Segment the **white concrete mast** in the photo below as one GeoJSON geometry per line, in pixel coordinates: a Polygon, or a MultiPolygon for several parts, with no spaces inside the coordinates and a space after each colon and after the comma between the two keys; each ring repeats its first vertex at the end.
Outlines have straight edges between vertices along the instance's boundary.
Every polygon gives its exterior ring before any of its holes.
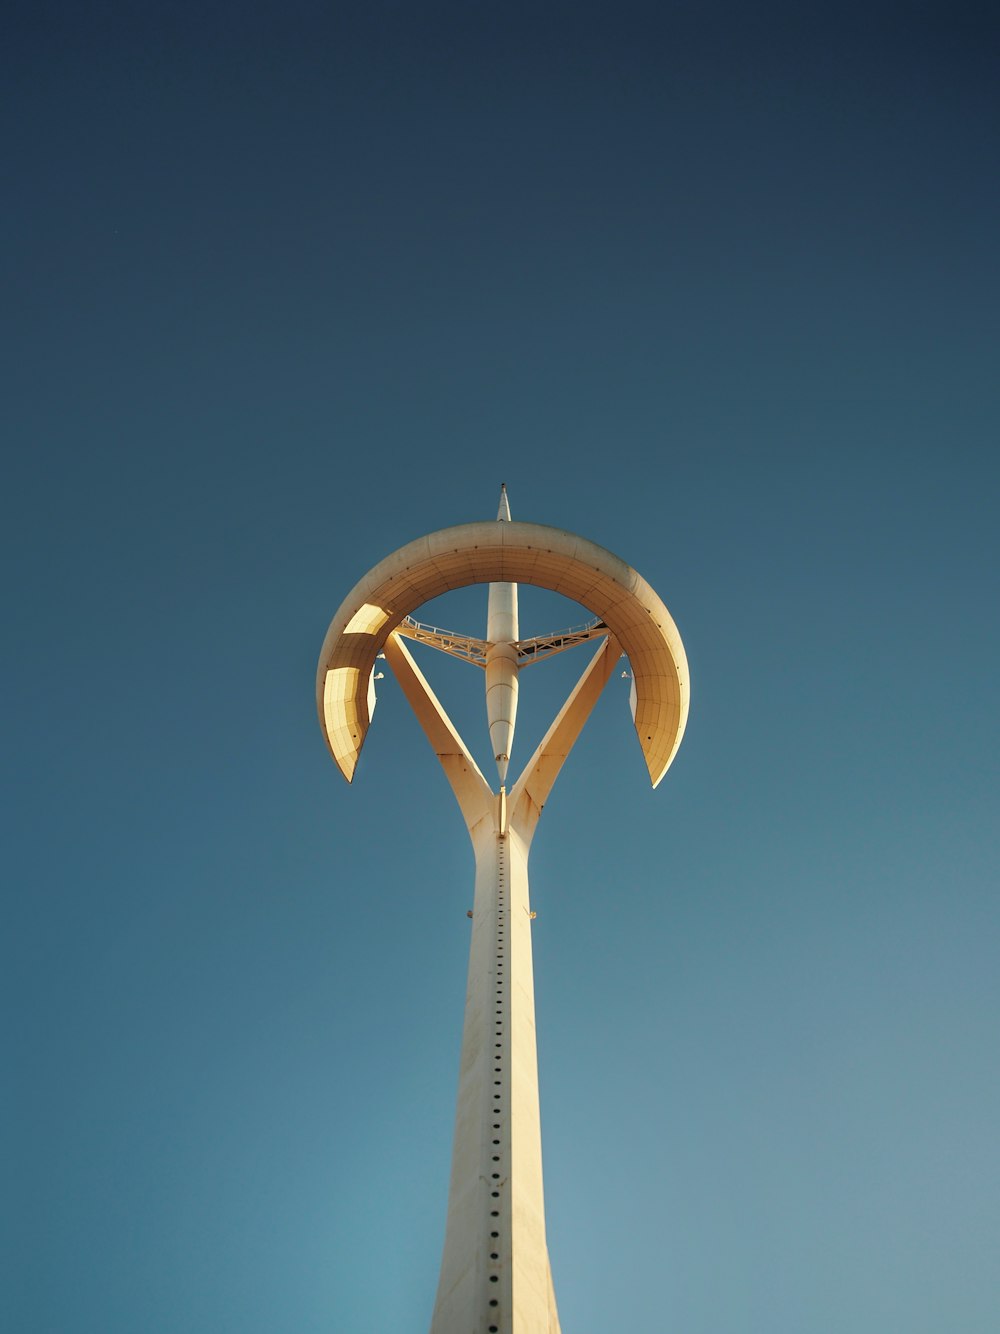
{"type": "Polygon", "coordinates": [[[629,652],[634,678],[633,718],[654,787],[672,760],[688,714],[686,664],[679,636],[665,607],[637,573],[598,546],[555,529],[512,522],[504,486],[496,522],[442,530],[395,552],[366,576],[341,605],[323,646],[317,682],[320,716],[332,754],[347,779],[352,778],[371,715],[369,689],[380,648],[444,768],[469,833],[476,861],[472,929],[445,1240],[430,1334],[560,1334],[546,1242],[533,987],[528,857],[535,828],[556,777],[623,651],[629,652]],[[509,794],[505,788],[516,717],[518,668],[592,638],[603,642],[509,794]],[[494,793],[406,647],[404,638],[415,639],[485,668],[488,731],[502,786],[494,793]],[[591,623],[554,635],[519,640],[517,582],[490,580],[496,574],[571,592],[598,614],[591,623]],[[407,613],[445,588],[489,581],[486,641],[415,622],[407,613]]]}
{"type": "MultiPolygon", "coordinates": [[[[518,698],[518,660],[515,645],[518,638],[518,595],[516,583],[497,583],[489,584],[487,625],[486,682],[487,715],[491,743],[501,785],[505,785],[513,740],[518,698]]],[[[497,521],[510,523],[511,515],[506,487],[502,482],[497,521]]]]}
{"type": "MultiPolygon", "coordinates": [[[[560,1328],[546,1243],[532,963],[528,855],[538,815],[557,773],[621,652],[613,637],[604,643],[508,799],[505,787],[495,796],[398,635],[388,637],[385,655],[442,763],[464,814],[476,861],[472,929],[446,1232],[431,1334],[559,1334],[560,1328]]],[[[489,585],[486,660],[488,726],[502,783],[506,776],[516,713],[518,620],[516,583],[494,582],[489,585]]],[[[511,522],[506,489],[502,489],[498,522],[511,522]]]]}

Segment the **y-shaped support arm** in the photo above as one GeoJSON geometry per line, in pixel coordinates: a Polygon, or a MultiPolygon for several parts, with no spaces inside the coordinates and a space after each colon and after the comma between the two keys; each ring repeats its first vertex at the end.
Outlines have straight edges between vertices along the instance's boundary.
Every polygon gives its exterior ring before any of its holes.
{"type": "Polygon", "coordinates": [[[457,800],[470,833],[485,817],[492,819],[496,800],[491,788],[399,635],[394,632],[387,639],[384,648],[386,659],[440,761],[457,800]]]}
{"type": "Polygon", "coordinates": [[[498,820],[504,827],[508,810],[510,824],[522,838],[525,848],[529,846],[546,800],[562,767],[623,651],[614,636],[609,636],[589,664],[513,788],[508,800],[501,797],[500,807],[488,783],[399,635],[393,632],[385,643],[386,659],[442,765],[460,807],[470,834],[483,819],[498,820]]]}
{"type": "Polygon", "coordinates": [[[511,824],[517,828],[527,848],[530,843],[546,800],[565,761],[621,656],[622,650],[614,636],[609,636],[591,661],[514,786],[509,799],[511,824]]]}

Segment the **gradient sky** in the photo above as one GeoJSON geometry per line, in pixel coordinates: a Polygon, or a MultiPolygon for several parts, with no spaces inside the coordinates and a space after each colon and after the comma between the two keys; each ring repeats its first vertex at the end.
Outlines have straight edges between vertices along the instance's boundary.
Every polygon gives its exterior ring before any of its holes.
{"type": "MultiPolygon", "coordinates": [[[[492,515],[505,479],[515,516],[579,531],[633,563],[671,607],[690,654],[692,721],[674,767],[652,794],[627,712],[627,683],[614,678],[554,791],[531,854],[547,1215],[555,1285],[565,1334],[994,1334],[1000,1323],[1000,1002],[997,799],[999,44],[979,5],[96,3],[13,4],[3,44],[5,118],[3,475],[8,795],[6,800],[7,1260],[0,1323],[14,1334],[423,1334],[429,1323],[443,1233],[471,898],[472,856],[443,775],[389,678],[353,788],[326,755],[314,712],[314,665],[328,621],[355,580],[388,551],[432,528],[492,515]]],[[[584,651],[526,674],[513,767],[526,758],[584,651]]],[[[426,667],[479,755],[486,740],[481,676],[436,656],[426,667]]],[[[486,591],[473,588],[427,610],[426,620],[482,634],[486,591]]],[[[582,620],[577,607],[524,593],[524,634],[582,620]]]]}

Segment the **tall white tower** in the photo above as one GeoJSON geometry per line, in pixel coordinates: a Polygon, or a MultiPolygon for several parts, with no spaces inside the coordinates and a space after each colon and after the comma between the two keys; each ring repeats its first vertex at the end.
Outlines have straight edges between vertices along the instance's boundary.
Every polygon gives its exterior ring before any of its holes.
{"type": "Polygon", "coordinates": [[[320,659],[317,688],[321,724],[333,757],[350,782],[374,709],[375,660],[383,652],[448,776],[471,839],[476,865],[470,954],[445,1243],[430,1334],[556,1334],[560,1331],[545,1234],[527,861],[538,818],[564,761],[623,652],[632,666],[631,704],[634,722],[653,785],[660,781],[678,748],[687,718],[689,691],[686,658],[676,626],[660,599],[636,572],[601,547],[558,529],[512,521],[504,486],[496,521],[449,528],[409,543],[370,571],[348,595],[331,624],[320,659]],[[519,673],[524,667],[591,639],[599,648],[509,794],[507,780],[516,719],[519,673]],[[487,782],[405,645],[405,638],[422,642],[485,670],[488,728],[499,779],[498,793],[487,782]],[[486,639],[451,633],[416,621],[410,613],[442,591],[476,582],[489,582],[486,639]],[[584,604],[594,615],[587,624],[553,635],[519,638],[517,582],[549,588],[584,604]]]}

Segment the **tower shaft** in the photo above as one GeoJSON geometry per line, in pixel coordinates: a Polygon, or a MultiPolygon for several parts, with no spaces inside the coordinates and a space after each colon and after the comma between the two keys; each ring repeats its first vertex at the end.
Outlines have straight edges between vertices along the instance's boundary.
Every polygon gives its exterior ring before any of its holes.
{"type": "Polygon", "coordinates": [[[606,640],[584,672],[511,791],[494,794],[403,642],[395,633],[385,643],[386,658],[442,766],[458,802],[473,846],[476,870],[471,942],[445,1243],[430,1334],[560,1334],[545,1235],[527,856],[538,819],[561,767],[619,658],[620,648],[612,636],[606,640]]]}
{"type": "Polygon", "coordinates": [[[496,818],[472,829],[476,871],[471,943],[445,1242],[431,1334],[559,1334],[559,1324],[546,1246],[527,864],[529,851],[516,830],[505,830],[505,799],[498,798],[496,818]]]}

